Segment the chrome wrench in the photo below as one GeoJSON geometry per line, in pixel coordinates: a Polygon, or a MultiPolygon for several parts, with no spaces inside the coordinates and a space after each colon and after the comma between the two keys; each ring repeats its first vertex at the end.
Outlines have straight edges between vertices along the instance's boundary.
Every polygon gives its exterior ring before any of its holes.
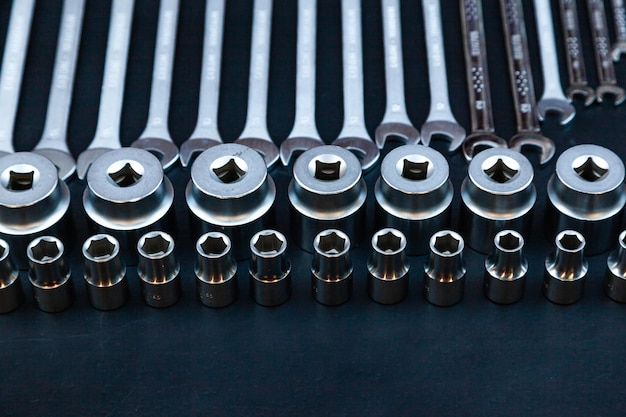
{"type": "Polygon", "coordinates": [[[218,128],[218,111],[221,67],[225,4],[225,0],[206,0],[204,31],[202,69],[200,86],[198,114],[196,127],[191,135],[180,147],[180,159],[183,167],[187,167],[194,155],[216,145],[223,143],[218,128]]]}
{"type": "Polygon", "coordinates": [[[577,96],[583,97],[585,107],[591,104],[595,101],[595,92],[588,84],[584,59],[582,51],[582,44],[579,26],[576,0],[559,0],[560,12],[564,37],[566,46],[567,54],[566,54],[569,79],[569,85],[566,92],[568,98],[572,103],[577,96]]]}
{"type": "Polygon", "coordinates": [[[288,137],[280,145],[280,156],[282,163],[286,166],[296,151],[304,151],[317,146],[324,145],[316,126],[315,117],[316,59],[317,0],[298,0],[298,7],[296,90],[296,105],[294,125],[288,137]]]}
{"type": "Polygon", "coordinates": [[[508,147],[507,141],[495,134],[495,129],[493,118],[488,67],[486,43],[482,6],[482,0],[461,0],[460,5],[465,60],[470,103],[470,107],[472,131],[465,140],[462,148],[465,159],[469,162],[479,148],[503,148],[508,147]]]}
{"type": "Polygon", "coordinates": [[[555,152],[555,146],[552,140],[541,134],[536,108],[536,102],[523,15],[521,0],[500,0],[503,27],[505,38],[510,79],[514,102],[517,126],[517,134],[512,137],[509,142],[509,147],[519,152],[528,147],[534,148],[540,152],[540,164],[545,165],[551,160],[555,152]]]}
{"type": "Polygon", "coordinates": [[[169,110],[176,41],[179,5],[179,0],[161,0],[160,4],[151,91],[149,112],[147,124],[143,132],[138,139],[133,142],[131,146],[149,151],[159,157],[164,170],[170,169],[178,160],[179,156],[178,148],[171,138],[168,127],[169,110]]]}
{"type": "Polygon", "coordinates": [[[560,114],[560,124],[564,125],[572,121],[576,112],[575,108],[568,100],[563,91],[561,84],[557,52],[550,0],[534,0],[534,7],[540,51],[541,62],[544,86],[543,94],[537,104],[537,112],[540,121],[543,121],[548,113],[553,112],[560,114]]]}
{"type": "Polygon", "coordinates": [[[386,107],[383,119],[375,132],[375,139],[378,147],[382,149],[387,139],[395,137],[408,144],[417,144],[420,140],[420,134],[410,121],[406,109],[404,86],[404,74],[400,10],[399,0],[381,0],[383,24],[383,36],[385,57],[386,107]]]}
{"type": "Polygon", "coordinates": [[[13,133],[19,101],[19,97],[31,27],[33,13],[35,4],[34,0],[14,0],[12,6],[2,63],[0,75],[0,155],[14,152],[13,141],[13,133]]]}
{"type": "Polygon", "coordinates": [[[262,155],[268,168],[272,167],[278,161],[279,153],[277,146],[273,143],[267,128],[267,108],[269,73],[269,67],[272,15],[272,0],[254,0],[250,65],[247,117],[243,131],[235,142],[253,148],[262,155]]]}
{"type": "Polygon", "coordinates": [[[587,0],[587,4],[593,41],[599,84],[596,90],[596,100],[600,103],[604,102],[604,97],[608,95],[614,97],[614,105],[620,105],[626,98],[626,94],[623,88],[619,87],[617,83],[615,70],[613,62],[611,58],[609,43],[610,43],[605,10],[603,0],[587,0]]]}
{"type": "Polygon", "coordinates": [[[342,53],[343,75],[344,123],[338,137],[332,144],[343,147],[355,153],[360,159],[363,171],[372,168],[379,158],[380,152],[378,148],[367,132],[364,115],[362,45],[361,14],[360,0],[342,0],[342,53]]]}
{"type": "Polygon", "coordinates": [[[626,12],[623,0],[612,0],[611,4],[613,13],[616,38],[612,51],[612,57],[614,61],[619,61],[622,54],[626,53],[626,12]]]}
{"type": "Polygon", "coordinates": [[[120,135],[120,126],[128,52],[130,39],[134,6],[134,0],[113,0],[104,67],[103,83],[101,93],[97,126],[95,135],[89,146],[79,156],[77,160],[77,175],[79,179],[84,180],[88,170],[92,163],[101,155],[113,149],[121,148],[120,135]]]}
{"type": "Polygon", "coordinates": [[[57,168],[60,178],[66,182],[76,170],[76,164],[67,144],[67,130],[71,105],[75,71],[80,41],[85,4],[85,0],[65,0],[63,8],[57,44],[57,48],[48,103],[46,119],[41,139],[32,151],[43,155],[52,161],[57,168]]]}
{"type": "Polygon", "coordinates": [[[426,39],[429,83],[430,95],[430,110],[426,120],[421,129],[422,133],[422,143],[428,147],[433,136],[440,136],[450,142],[449,150],[453,152],[461,146],[466,136],[464,128],[458,124],[452,113],[449,98],[441,15],[440,4],[439,0],[422,0],[426,39]]]}

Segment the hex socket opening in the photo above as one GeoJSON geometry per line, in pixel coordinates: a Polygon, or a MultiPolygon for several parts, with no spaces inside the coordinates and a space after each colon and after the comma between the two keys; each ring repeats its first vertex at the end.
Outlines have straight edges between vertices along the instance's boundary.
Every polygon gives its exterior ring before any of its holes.
{"type": "Polygon", "coordinates": [[[0,181],[3,187],[10,191],[24,191],[32,189],[38,181],[40,176],[40,173],[38,169],[32,165],[28,164],[16,164],[6,168],[0,177],[0,181]]]}
{"type": "Polygon", "coordinates": [[[254,236],[251,243],[251,248],[255,254],[266,257],[277,255],[285,251],[286,246],[286,242],[283,236],[273,232],[267,233],[260,233],[254,236]]]}
{"type": "Polygon", "coordinates": [[[519,163],[509,156],[501,155],[486,158],[481,167],[484,173],[492,180],[498,183],[503,184],[511,180],[516,175],[520,172],[520,167],[519,163]]]}
{"type": "Polygon", "coordinates": [[[27,249],[27,255],[32,260],[39,263],[50,263],[59,259],[63,253],[63,246],[61,242],[56,239],[43,237],[38,239],[37,239],[30,244],[27,249]]]}
{"type": "Polygon", "coordinates": [[[227,236],[220,233],[215,232],[211,232],[204,235],[199,239],[197,247],[199,253],[203,256],[213,258],[217,258],[226,254],[230,249],[231,243],[227,236]]]}
{"type": "Polygon", "coordinates": [[[322,253],[328,256],[338,256],[344,254],[348,249],[348,240],[340,235],[336,231],[332,231],[329,233],[322,233],[318,235],[318,239],[315,243],[316,248],[322,253]]]}
{"type": "Polygon", "coordinates": [[[518,233],[510,230],[505,230],[495,235],[494,241],[496,246],[500,251],[505,252],[513,252],[521,250],[524,244],[524,240],[522,236],[518,233]]]}
{"type": "Polygon", "coordinates": [[[242,179],[246,174],[248,170],[248,167],[246,163],[242,158],[235,156],[223,156],[214,160],[210,167],[211,174],[213,178],[225,184],[228,184],[236,182],[242,179]]]}
{"type": "Polygon", "coordinates": [[[463,248],[463,243],[461,239],[453,234],[449,232],[444,232],[434,235],[431,241],[432,250],[438,255],[446,257],[453,256],[458,254],[462,252],[463,248]]]}
{"type": "Polygon", "coordinates": [[[435,167],[431,160],[422,155],[414,154],[412,155],[408,155],[398,160],[396,164],[396,172],[402,177],[409,180],[417,181],[424,180],[431,176],[435,168],[435,167]]]}
{"type": "Polygon", "coordinates": [[[603,178],[609,170],[609,163],[604,159],[595,155],[584,155],[575,159],[572,163],[572,168],[578,176],[587,181],[594,182],[603,178]]]}
{"type": "Polygon", "coordinates": [[[318,180],[325,181],[332,181],[341,179],[345,173],[347,166],[346,162],[340,156],[329,154],[322,154],[313,158],[309,163],[308,168],[310,175],[318,180]]]}
{"type": "Polygon", "coordinates": [[[571,231],[565,231],[558,234],[556,240],[556,244],[561,251],[570,252],[575,252],[579,251],[583,249],[585,245],[585,239],[580,233],[571,231]]]}
{"type": "Polygon", "coordinates": [[[404,236],[397,233],[389,229],[383,229],[375,234],[372,240],[372,244],[377,251],[382,253],[391,255],[399,253],[406,248],[406,239],[404,236]]]}
{"type": "Polygon", "coordinates": [[[151,259],[157,259],[162,258],[170,254],[173,250],[174,245],[172,240],[169,236],[162,232],[152,232],[147,234],[139,241],[138,248],[141,255],[151,259]]]}
{"type": "Polygon", "coordinates": [[[110,180],[116,185],[123,188],[132,186],[141,181],[145,171],[143,165],[137,161],[133,160],[122,160],[112,163],[107,169],[107,173],[110,180]]]}
{"type": "Polygon", "coordinates": [[[89,238],[83,247],[83,253],[86,258],[93,261],[106,261],[115,257],[119,251],[119,243],[110,236],[102,235],[97,235],[89,238]]]}

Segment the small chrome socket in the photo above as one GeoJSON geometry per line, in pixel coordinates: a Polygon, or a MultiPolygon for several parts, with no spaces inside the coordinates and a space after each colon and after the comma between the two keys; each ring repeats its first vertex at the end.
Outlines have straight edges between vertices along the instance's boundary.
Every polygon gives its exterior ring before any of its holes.
{"type": "Polygon", "coordinates": [[[174,249],[175,245],[172,236],[159,230],[147,233],[140,238],[137,244],[137,249],[139,256],[139,262],[137,270],[139,276],[144,302],[151,307],[160,308],[166,308],[172,306],[180,299],[182,291],[179,273],[180,266],[175,256],[174,249]]]}
{"type": "Polygon", "coordinates": [[[404,234],[398,230],[391,228],[384,228],[374,234],[371,241],[372,252],[367,263],[368,273],[368,280],[367,287],[368,295],[375,301],[382,304],[394,304],[403,300],[407,296],[409,285],[409,264],[406,257],[405,252],[407,245],[407,240],[404,234]]]}
{"type": "Polygon", "coordinates": [[[620,233],[618,240],[618,248],[610,254],[607,260],[607,268],[605,277],[604,288],[606,295],[613,300],[622,303],[626,303],[626,230],[620,233]]]}
{"type": "Polygon", "coordinates": [[[490,300],[499,304],[512,304],[520,300],[524,295],[528,265],[527,259],[523,255],[524,240],[522,236],[519,232],[512,230],[504,230],[497,233],[494,239],[494,246],[492,254],[485,259],[485,269],[483,285],[485,296],[490,300]]]}
{"type": "Polygon", "coordinates": [[[350,239],[346,233],[336,229],[329,229],[321,232],[315,237],[313,243],[314,253],[312,265],[312,297],[321,304],[332,306],[343,304],[351,297],[353,289],[353,266],[349,255],[350,247],[350,239]]]}
{"type": "Polygon", "coordinates": [[[466,270],[463,258],[464,241],[459,233],[449,230],[443,230],[433,234],[429,241],[430,253],[429,259],[424,265],[423,288],[424,297],[429,302],[435,305],[444,307],[454,305],[461,301],[464,295],[464,290],[466,270]]]}
{"type": "Polygon", "coordinates": [[[21,305],[24,299],[19,273],[11,259],[11,256],[9,244],[4,240],[0,238],[0,313],[7,313],[15,310],[21,305]]]}
{"type": "Polygon", "coordinates": [[[588,268],[588,264],[583,252],[585,247],[586,241],[582,234],[573,230],[566,230],[557,234],[555,241],[556,247],[555,252],[545,259],[544,281],[542,289],[545,297],[553,303],[565,305],[574,303],[578,301],[582,298],[584,291],[584,287],[588,268]]]}
{"type": "Polygon", "coordinates": [[[118,309],[125,304],[129,296],[129,292],[125,266],[121,259],[119,241],[111,235],[105,234],[98,234],[87,238],[82,247],[85,268],[84,276],[89,302],[95,309],[106,311],[118,309]]]}
{"type": "Polygon", "coordinates": [[[196,282],[196,290],[199,301],[205,306],[213,308],[221,308],[232,304],[236,299],[238,294],[237,265],[232,254],[232,246],[231,241],[226,234],[219,232],[209,232],[202,235],[196,242],[197,259],[195,268],[196,282]]]}
{"type": "Polygon", "coordinates": [[[264,230],[255,234],[250,241],[251,259],[249,269],[251,296],[260,305],[271,307],[280,305],[286,302],[291,294],[291,264],[286,255],[287,242],[284,235],[274,230],[264,230]]]}
{"type": "Polygon", "coordinates": [[[33,294],[37,307],[44,312],[60,312],[66,309],[72,304],[74,297],[74,290],[71,278],[71,271],[64,258],[64,245],[58,238],[50,236],[43,236],[33,240],[27,247],[27,257],[29,261],[29,278],[33,294]]]}

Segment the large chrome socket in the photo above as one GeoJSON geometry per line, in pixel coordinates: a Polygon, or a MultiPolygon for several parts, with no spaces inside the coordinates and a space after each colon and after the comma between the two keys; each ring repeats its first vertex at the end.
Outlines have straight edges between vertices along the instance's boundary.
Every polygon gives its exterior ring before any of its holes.
{"type": "Polygon", "coordinates": [[[38,154],[26,152],[20,152],[0,157],[0,238],[4,239],[10,246],[14,263],[20,269],[26,269],[30,266],[26,254],[29,243],[37,237],[47,235],[58,236],[62,238],[69,236],[71,220],[68,214],[70,203],[70,195],[67,185],[59,179],[56,166],[48,159],[38,154]]]}
{"type": "Polygon", "coordinates": [[[607,267],[605,277],[604,288],[606,295],[615,301],[622,303],[626,303],[626,231],[622,231],[619,236],[618,241],[618,248],[610,254],[607,260],[607,267]]]}
{"type": "Polygon", "coordinates": [[[193,164],[191,171],[191,179],[186,189],[186,201],[191,213],[193,229],[200,233],[211,231],[219,231],[227,235],[231,241],[234,256],[238,259],[246,259],[250,254],[248,249],[250,240],[255,233],[273,224],[273,207],[276,191],[274,182],[268,174],[264,160],[257,151],[239,144],[223,144],[215,146],[199,155],[193,164]]]}
{"type": "Polygon", "coordinates": [[[468,175],[461,185],[461,210],[459,226],[461,234],[465,237],[467,244],[472,248],[483,253],[487,253],[491,251],[494,236],[500,231],[507,229],[518,231],[525,237],[529,235],[532,218],[533,208],[536,201],[536,190],[533,183],[534,173],[532,166],[526,157],[520,153],[509,149],[499,148],[491,148],[483,151],[474,156],[468,167],[468,175]]]}
{"type": "Polygon", "coordinates": [[[315,250],[311,270],[312,297],[321,304],[332,306],[343,304],[348,301],[352,294],[353,288],[353,268],[349,253],[350,249],[350,240],[347,234],[335,229],[330,229],[320,232],[314,239],[313,246],[315,250]]]}
{"type": "Polygon", "coordinates": [[[126,264],[135,265],[137,261],[136,243],[139,238],[148,231],[157,230],[170,230],[174,193],[171,182],[163,173],[163,169],[160,160],[149,152],[141,149],[131,148],[121,148],[104,153],[93,162],[87,174],[87,186],[83,195],[83,205],[93,232],[109,234],[115,237],[120,243],[120,251],[126,264]]]}
{"type": "Polygon", "coordinates": [[[581,299],[583,295],[588,267],[587,261],[584,257],[585,239],[581,233],[571,230],[566,230],[561,232],[556,236],[555,240],[556,250],[545,259],[544,280],[542,288],[544,296],[553,303],[565,305],[574,303],[581,299]]]}
{"type": "Polygon", "coordinates": [[[270,307],[285,303],[291,295],[291,264],[286,255],[287,242],[284,235],[274,230],[264,230],[254,235],[250,241],[251,259],[249,269],[251,296],[258,304],[270,307]]]}
{"type": "Polygon", "coordinates": [[[411,256],[428,253],[428,238],[437,231],[449,227],[451,212],[450,208],[453,197],[453,189],[449,176],[449,166],[445,158],[434,149],[420,145],[405,145],[392,150],[383,160],[381,166],[381,175],[376,183],[374,191],[376,202],[376,224],[378,228],[391,227],[403,232],[407,239],[406,253],[411,256]]]}
{"type": "Polygon", "coordinates": [[[548,202],[546,209],[545,226],[548,237],[552,240],[559,231],[567,229],[575,230],[581,233],[586,241],[594,243],[585,250],[590,255],[601,253],[611,248],[616,240],[620,229],[620,224],[626,197],[624,190],[624,164],[618,156],[608,149],[595,145],[586,144],[572,147],[563,152],[556,162],[556,169],[547,186],[548,202]]]}
{"type": "Polygon", "coordinates": [[[435,233],[429,240],[430,254],[428,261],[424,264],[423,287],[423,293],[426,300],[435,305],[444,307],[454,305],[462,300],[464,292],[466,269],[463,258],[464,242],[463,238],[458,233],[448,230],[443,230],[435,233]]]}
{"type": "Polygon", "coordinates": [[[1,239],[0,240],[0,313],[8,313],[18,308],[22,303],[24,299],[19,273],[11,259],[10,252],[10,248],[7,242],[1,239]]]}
{"type": "Polygon", "coordinates": [[[232,248],[230,239],[225,234],[218,232],[209,232],[202,235],[196,242],[197,259],[195,268],[196,282],[196,289],[198,298],[203,305],[213,308],[220,308],[228,306],[236,300],[238,292],[237,265],[232,255],[232,248]]]}
{"type": "Polygon", "coordinates": [[[372,247],[372,252],[367,263],[368,275],[368,281],[367,288],[369,296],[375,301],[382,304],[394,304],[403,300],[407,296],[409,285],[409,263],[405,255],[405,250],[407,246],[407,240],[404,234],[398,230],[390,228],[386,228],[380,230],[373,235],[371,243],[372,247]]]}
{"type": "Polygon", "coordinates": [[[121,259],[119,242],[112,235],[98,234],[88,238],[83,245],[82,250],[85,268],[84,275],[88,298],[91,305],[98,310],[106,311],[118,309],[124,305],[128,298],[129,292],[125,266],[121,259]]]}
{"type": "Polygon", "coordinates": [[[136,247],[139,254],[139,260],[137,271],[140,278],[140,283],[144,302],[151,307],[160,308],[167,308],[177,303],[182,294],[182,287],[180,277],[180,266],[175,256],[174,249],[174,239],[166,233],[159,231],[147,232],[139,240],[136,247]]]}
{"type": "Polygon", "coordinates": [[[316,235],[324,229],[341,229],[355,245],[365,236],[365,203],[367,191],[362,175],[361,165],[357,157],[346,149],[330,145],[316,147],[305,152],[296,160],[293,169],[293,178],[289,185],[288,195],[291,207],[292,236],[298,245],[305,250],[311,252],[315,251],[313,244],[316,235]]]}
{"type": "Polygon", "coordinates": [[[34,299],[38,308],[45,312],[60,312],[68,308],[74,300],[74,290],[71,278],[71,271],[64,258],[64,245],[57,237],[43,236],[33,240],[27,247],[27,256],[29,260],[29,278],[34,299]]]}
{"type": "Polygon", "coordinates": [[[524,244],[524,239],[520,233],[512,230],[504,230],[496,234],[494,241],[494,246],[492,254],[486,258],[483,285],[485,296],[490,300],[499,304],[511,304],[520,300],[524,294],[528,267],[528,263],[522,252],[524,244]]]}

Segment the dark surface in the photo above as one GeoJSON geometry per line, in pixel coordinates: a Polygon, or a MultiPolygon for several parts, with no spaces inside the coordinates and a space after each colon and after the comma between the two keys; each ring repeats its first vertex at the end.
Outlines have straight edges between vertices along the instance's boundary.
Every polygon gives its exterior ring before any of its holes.
{"type": "MultiPolygon", "coordinates": [[[[540,293],[544,258],[552,248],[541,233],[546,184],[557,158],[534,179],[538,192],[534,233],[525,250],[531,266],[524,300],[512,306],[499,306],[487,301],[481,293],[483,255],[466,251],[468,272],[465,299],[451,309],[431,306],[422,298],[420,288],[424,257],[411,258],[410,295],[397,306],[380,306],[366,296],[365,261],[369,251],[366,242],[352,254],[355,267],[354,297],[345,305],[333,308],[318,305],[310,296],[309,268],[311,256],[289,245],[293,268],[293,297],[277,309],[258,306],[250,299],[246,262],[239,264],[240,295],[234,306],[211,311],[195,300],[193,244],[190,240],[183,192],[189,173],[178,167],[168,174],[176,186],[177,238],[184,294],[179,304],[164,310],[151,309],[141,302],[135,269],[128,269],[132,298],[120,311],[102,313],[91,308],[85,293],[79,249],[87,234],[80,198],[84,185],[74,179],[71,183],[77,237],[70,255],[77,295],[74,305],[61,314],[46,314],[35,309],[24,272],[21,279],[29,299],[19,310],[0,318],[0,415],[399,415],[624,415],[624,350],[626,306],[611,301],[601,292],[606,253],[592,258],[584,299],[566,308],[549,303],[540,293]]],[[[36,142],[43,128],[61,1],[40,1],[36,11],[16,128],[15,148],[28,151],[36,142]]],[[[95,131],[110,4],[91,0],[86,11],[69,132],[70,146],[76,156],[88,144],[95,131]]],[[[238,137],[245,119],[252,1],[230,0],[227,13],[219,124],[225,142],[238,137]]],[[[179,145],[191,134],[196,118],[204,8],[203,1],[182,0],[169,130],[179,145]]],[[[277,0],[274,9],[268,127],[277,142],[287,136],[292,125],[295,81],[296,0],[277,0]]],[[[136,6],[121,133],[125,146],[138,137],[146,123],[158,7],[154,1],[140,0],[136,6]]],[[[319,0],[317,117],[319,130],[327,143],[336,137],[342,125],[340,16],[339,0],[319,0]]],[[[589,142],[609,147],[624,158],[625,107],[615,108],[609,103],[584,109],[577,103],[578,114],[572,124],[562,129],[553,117],[544,124],[544,132],[556,142],[559,154],[569,146],[589,142]]],[[[419,127],[427,115],[429,103],[421,6],[417,0],[402,2],[407,105],[412,120],[419,127]]],[[[367,126],[372,135],[383,115],[385,102],[380,9],[379,1],[364,1],[363,14],[367,126]]],[[[497,1],[484,0],[496,125],[500,136],[508,138],[516,131],[497,1]]],[[[443,0],[445,44],[453,109],[460,123],[469,129],[469,116],[457,1],[443,0]]],[[[538,98],[542,89],[531,1],[524,2],[538,98]]],[[[278,186],[277,210],[283,220],[288,212],[286,191],[291,169],[280,167],[271,172],[278,186]]],[[[467,170],[461,154],[448,156],[455,191],[454,210],[456,227],[460,184],[467,170]]],[[[579,4],[590,83],[595,85],[595,71],[584,3],[579,4]]],[[[0,5],[0,39],[4,39],[11,4],[7,0],[0,5]]],[[[373,217],[372,186],[379,173],[377,167],[366,175],[369,187],[368,216],[373,217]]],[[[626,85],[626,62],[617,64],[618,79],[626,85]]],[[[284,220],[278,228],[288,234],[289,226],[284,220]]],[[[443,152],[445,143],[433,143],[443,152]]],[[[561,58],[563,80],[567,75],[561,58]]],[[[563,52],[559,30],[559,53],[563,52]]]]}

